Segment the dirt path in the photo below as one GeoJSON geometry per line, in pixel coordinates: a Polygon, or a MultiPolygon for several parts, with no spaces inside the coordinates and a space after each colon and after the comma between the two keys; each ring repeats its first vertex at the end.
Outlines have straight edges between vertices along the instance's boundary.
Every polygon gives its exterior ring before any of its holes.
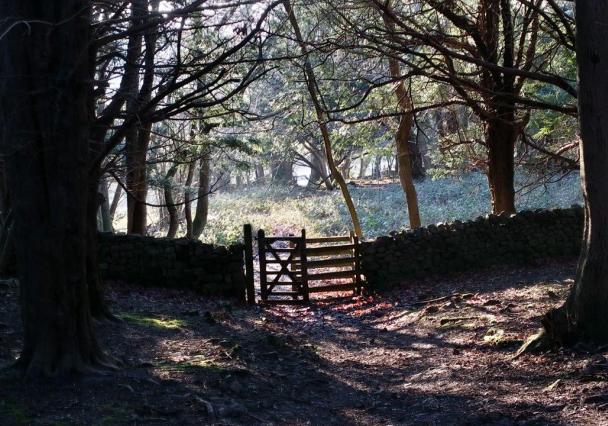
{"type": "MultiPolygon", "coordinates": [[[[217,302],[206,301],[189,293],[112,285],[113,310],[123,316],[124,324],[101,324],[100,333],[108,349],[125,364],[119,373],[54,384],[24,384],[6,374],[0,380],[0,424],[303,424],[375,424],[481,425],[608,424],[608,363],[605,352],[590,354],[583,348],[550,355],[511,358],[522,339],[537,328],[540,313],[564,298],[575,267],[572,263],[547,265],[532,269],[501,269],[482,273],[416,283],[382,296],[317,302],[310,307],[286,307],[239,309],[217,302]]],[[[17,355],[19,332],[15,288],[0,288],[0,364],[6,364],[17,355]]]]}

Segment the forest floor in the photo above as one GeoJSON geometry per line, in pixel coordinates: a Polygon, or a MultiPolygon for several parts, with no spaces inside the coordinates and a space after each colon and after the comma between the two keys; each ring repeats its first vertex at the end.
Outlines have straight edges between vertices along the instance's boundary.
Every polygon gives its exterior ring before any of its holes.
{"type": "MultiPolygon", "coordinates": [[[[106,348],[124,364],[123,368],[106,376],[93,376],[53,383],[24,383],[7,373],[0,376],[0,424],[244,424],[326,424],[518,425],[608,425],[608,351],[579,347],[549,354],[512,357],[524,338],[537,330],[541,313],[558,304],[566,294],[575,270],[572,261],[519,269],[506,268],[410,283],[399,289],[378,296],[320,300],[307,307],[238,308],[224,302],[206,300],[194,294],[114,284],[109,291],[113,309],[124,321],[120,324],[100,324],[98,333],[106,348]]],[[[16,289],[7,285],[0,289],[0,364],[8,365],[18,354],[20,339],[16,289]]]]}

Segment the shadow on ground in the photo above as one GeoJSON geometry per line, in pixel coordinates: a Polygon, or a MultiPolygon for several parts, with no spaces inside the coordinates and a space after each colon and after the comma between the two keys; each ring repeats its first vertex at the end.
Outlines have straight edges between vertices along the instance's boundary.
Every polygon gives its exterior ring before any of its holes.
{"type": "MultiPolygon", "coordinates": [[[[468,425],[599,424],[605,415],[601,404],[584,404],[584,397],[603,393],[603,376],[583,377],[580,372],[589,363],[590,355],[573,352],[511,360],[519,341],[536,328],[538,314],[564,296],[574,266],[552,264],[533,269],[503,269],[451,279],[412,283],[384,295],[337,300],[323,299],[308,307],[238,308],[223,302],[205,300],[191,293],[151,289],[115,284],[111,286],[112,309],[122,317],[123,324],[100,324],[99,331],[106,348],[125,365],[121,370],[112,374],[50,384],[26,383],[6,375],[0,379],[0,424],[333,424],[451,424],[468,425]]],[[[15,290],[8,289],[0,293],[0,363],[6,363],[17,355],[19,330],[15,290]]]]}

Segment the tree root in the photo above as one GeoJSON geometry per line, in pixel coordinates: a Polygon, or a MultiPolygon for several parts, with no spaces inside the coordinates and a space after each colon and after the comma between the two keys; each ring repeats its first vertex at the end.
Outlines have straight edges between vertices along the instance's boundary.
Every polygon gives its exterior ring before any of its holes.
{"type": "Polygon", "coordinates": [[[412,305],[417,306],[437,303],[445,301],[450,300],[453,298],[460,299],[469,299],[475,296],[474,294],[470,293],[455,293],[453,294],[433,299],[414,302],[413,301],[412,305]]]}
{"type": "Polygon", "coordinates": [[[39,359],[26,360],[22,358],[18,360],[8,369],[19,373],[22,378],[26,380],[52,380],[86,375],[87,376],[107,376],[120,369],[119,365],[119,361],[105,354],[100,354],[87,361],[78,356],[69,356],[57,365],[56,363],[51,364],[39,359]]]}
{"type": "Polygon", "coordinates": [[[550,350],[554,346],[554,342],[549,338],[545,330],[542,327],[537,333],[530,336],[525,340],[521,347],[517,350],[516,354],[512,358],[513,360],[518,358],[522,355],[531,353],[536,354],[550,350]]]}
{"type": "Polygon", "coordinates": [[[541,321],[543,327],[535,334],[527,338],[523,344],[514,355],[513,359],[517,359],[524,354],[545,352],[558,347],[570,346],[577,341],[580,337],[571,324],[568,317],[566,305],[551,310],[544,315],[541,321]]]}
{"type": "Polygon", "coordinates": [[[103,323],[107,322],[119,324],[119,323],[123,323],[123,320],[118,317],[112,313],[105,303],[101,307],[98,312],[92,313],[92,316],[95,321],[99,323],[103,323]]]}

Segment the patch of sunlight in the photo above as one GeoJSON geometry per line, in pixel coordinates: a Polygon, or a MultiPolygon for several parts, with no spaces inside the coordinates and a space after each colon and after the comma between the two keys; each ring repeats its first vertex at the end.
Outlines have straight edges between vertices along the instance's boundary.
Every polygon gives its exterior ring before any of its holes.
{"type": "Polygon", "coordinates": [[[203,356],[195,356],[186,360],[176,361],[165,360],[158,363],[156,367],[163,370],[187,372],[190,371],[203,371],[220,374],[229,374],[235,370],[234,368],[212,359],[207,358],[203,356]]]}
{"type": "Polygon", "coordinates": [[[125,313],[118,316],[125,321],[142,326],[152,327],[164,329],[177,329],[185,326],[185,322],[183,320],[172,318],[158,318],[136,314],[131,313],[129,314],[125,313]]]}

